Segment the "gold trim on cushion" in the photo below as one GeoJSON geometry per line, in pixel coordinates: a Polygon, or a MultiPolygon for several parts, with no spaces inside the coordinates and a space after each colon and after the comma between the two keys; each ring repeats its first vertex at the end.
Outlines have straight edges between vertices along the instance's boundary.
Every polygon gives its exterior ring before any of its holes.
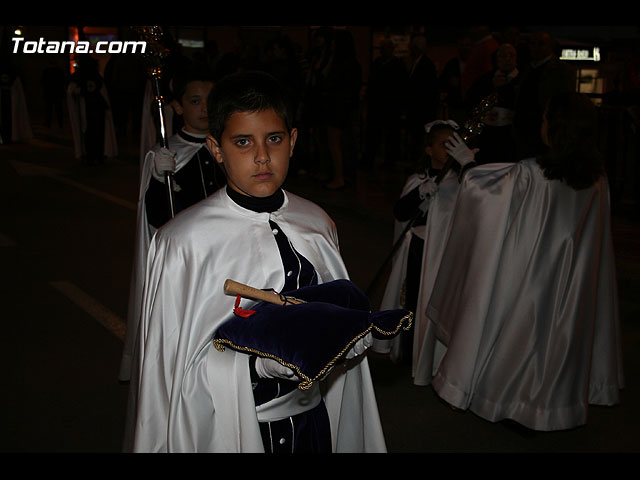
{"type": "Polygon", "coordinates": [[[282,365],[293,370],[301,381],[297,388],[301,390],[307,390],[317,381],[327,374],[335,364],[356,342],[374,329],[378,332],[387,336],[397,334],[401,329],[408,330],[411,328],[414,312],[410,312],[401,318],[397,326],[394,330],[389,332],[381,330],[372,323],[367,329],[359,334],[353,339],[330,361],[325,366],[313,379],[303,373],[298,366],[288,362],[272,354],[258,350],[254,348],[235,345],[232,341],[225,339],[213,339],[213,345],[218,351],[224,352],[226,346],[238,351],[252,353],[267,358],[273,359],[282,365]],[[403,327],[404,320],[408,320],[408,325],[403,327]]]}

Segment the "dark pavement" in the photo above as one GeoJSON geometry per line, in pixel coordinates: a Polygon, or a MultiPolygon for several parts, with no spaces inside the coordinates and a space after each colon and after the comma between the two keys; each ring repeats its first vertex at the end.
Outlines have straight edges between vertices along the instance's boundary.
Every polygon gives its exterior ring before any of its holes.
{"type": "MultiPolygon", "coordinates": [[[[37,137],[28,144],[0,145],[0,199],[4,206],[0,213],[0,256],[3,268],[0,298],[4,329],[2,337],[2,452],[119,452],[128,385],[116,381],[122,346],[122,324],[126,311],[133,244],[138,175],[138,147],[135,140],[120,139],[120,156],[96,167],[83,166],[73,158],[69,130],[33,125],[37,137]]],[[[637,205],[623,200],[614,212],[613,229],[617,260],[626,383],[620,406],[590,408],[587,426],[563,432],[530,433],[502,423],[492,424],[468,412],[453,411],[428,387],[413,386],[408,365],[393,365],[386,357],[370,354],[371,368],[389,453],[505,453],[518,452],[607,453],[640,451],[640,380],[640,219],[637,205]]],[[[313,176],[290,176],[285,187],[322,205],[337,223],[342,253],[355,283],[366,290],[391,247],[393,226],[391,209],[406,178],[406,165],[400,164],[394,172],[359,172],[355,184],[341,191],[328,191],[313,176]]],[[[380,301],[382,284],[371,295],[374,305],[380,301]]]]}

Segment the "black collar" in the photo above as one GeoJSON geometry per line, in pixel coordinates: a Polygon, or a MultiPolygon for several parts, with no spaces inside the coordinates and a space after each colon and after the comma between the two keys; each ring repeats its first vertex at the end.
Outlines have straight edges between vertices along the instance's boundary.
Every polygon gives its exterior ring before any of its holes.
{"type": "Polygon", "coordinates": [[[184,131],[184,129],[181,129],[177,132],[180,137],[189,142],[194,143],[205,143],[206,141],[206,136],[194,136],[184,131]]]}
{"type": "Polygon", "coordinates": [[[441,171],[442,170],[431,167],[430,166],[427,170],[427,173],[429,177],[437,177],[441,171]]]}
{"type": "Polygon", "coordinates": [[[226,191],[230,198],[237,204],[242,207],[257,213],[269,212],[273,212],[279,209],[284,202],[284,192],[279,188],[273,195],[266,197],[256,197],[244,195],[234,190],[227,184],[226,191]]]}

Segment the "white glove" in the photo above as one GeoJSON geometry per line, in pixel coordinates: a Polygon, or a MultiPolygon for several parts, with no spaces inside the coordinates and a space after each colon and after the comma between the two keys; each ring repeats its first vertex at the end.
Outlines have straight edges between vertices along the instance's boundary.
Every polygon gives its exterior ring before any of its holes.
{"type": "Polygon", "coordinates": [[[370,331],[368,334],[358,340],[350,350],[346,353],[345,358],[347,359],[351,359],[363,353],[371,346],[373,342],[373,337],[370,331]]]}
{"type": "Polygon", "coordinates": [[[423,213],[423,214],[427,212],[434,195],[439,189],[439,187],[432,178],[419,185],[418,189],[419,197],[423,200],[418,207],[423,213]]]}
{"type": "Polygon", "coordinates": [[[256,357],[255,370],[258,376],[262,378],[279,378],[287,380],[299,380],[294,371],[289,368],[284,366],[272,359],[260,357],[256,357]]]}
{"type": "Polygon", "coordinates": [[[458,134],[454,132],[452,136],[445,142],[445,147],[447,151],[462,167],[474,161],[475,155],[479,149],[470,150],[458,134]]]}
{"type": "Polygon", "coordinates": [[[154,150],[152,174],[158,180],[164,183],[164,172],[166,171],[175,172],[176,168],[176,153],[169,150],[165,147],[154,150]]]}
{"type": "Polygon", "coordinates": [[[434,182],[431,178],[418,187],[420,199],[424,199],[433,196],[439,189],[439,185],[434,182]]]}
{"type": "Polygon", "coordinates": [[[428,211],[430,207],[430,203],[432,202],[433,198],[434,197],[427,197],[419,204],[418,208],[422,213],[423,215],[428,211]]]}

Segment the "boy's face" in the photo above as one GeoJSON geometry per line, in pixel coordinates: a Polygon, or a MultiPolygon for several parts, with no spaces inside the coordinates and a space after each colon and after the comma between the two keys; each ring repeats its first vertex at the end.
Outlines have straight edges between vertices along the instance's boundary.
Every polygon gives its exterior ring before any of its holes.
{"type": "Polygon", "coordinates": [[[283,183],[288,172],[289,160],[292,155],[298,131],[294,129],[289,133],[283,119],[270,109],[256,112],[235,112],[227,121],[219,143],[211,136],[207,136],[207,143],[217,161],[225,170],[229,186],[239,193],[249,196],[266,197],[275,193],[283,183]]]}
{"type": "Polygon", "coordinates": [[[426,152],[431,158],[431,167],[438,169],[442,169],[448,158],[448,153],[445,146],[445,142],[453,135],[452,131],[448,129],[435,133],[432,145],[426,147],[426,152]]]}
{"type": "Polygon", "coordinates": [[[209,133],[208,127],[207,104],[207,97],[213,86],[213,82],[205,81],[192,81],[187,84],[186,90],[180,102],[172,102],[177,113],[183,117],[186,131],[190,133],[205,134],[209,133]]]}

